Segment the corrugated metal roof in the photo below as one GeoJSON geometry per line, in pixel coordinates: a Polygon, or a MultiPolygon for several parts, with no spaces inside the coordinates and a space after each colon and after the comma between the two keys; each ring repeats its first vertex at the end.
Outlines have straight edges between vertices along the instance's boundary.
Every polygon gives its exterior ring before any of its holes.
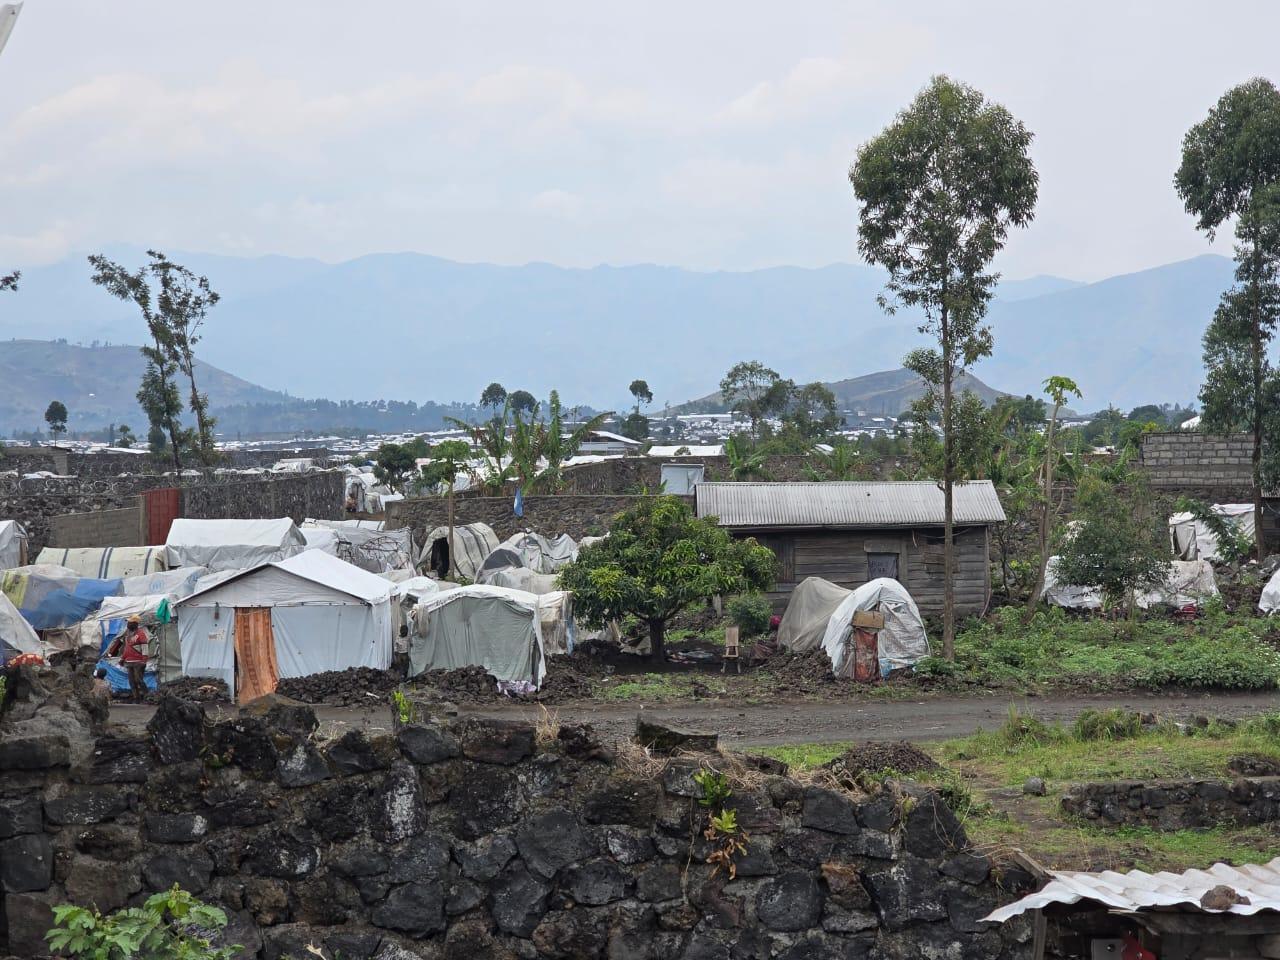
{"type": "MultiPolygon", "coordinates": [[[[894,481],[872,482],[838,482],[759,483],[747,482],[705,483],[695,487],[698,516],[716,516],[723,527],[769,528],[773,527],[940,526],[944,523],[943,492],[939,485],[931,481],[894,481]]],[[[994,486],[989,480],[958,483],[954,488],[954,522],[958,525],[1000,522],[1006,519],[994,486]]]]}
{"type": "Polygon", "coordinates": [[[1002,922],[1027,910],[1041,908],[1050,904],[1072,904],[1084,899],[1123,911],[1139,911],[1147,908],[1185,906],[1201,912],[1200,902],[1205,893],[1217,886],[1228,886],[1248,902],[1235,903],[1225,911],[1206,911],[1202,912],[1251,915],[1263,911],[1280,911],[1280,857],[1265,864],[1234,867],[1219,862],[1206,870],[1194,869],[1178,874],[1164,872],[1149,874],[1139,870],[1122,873],[1108,871],[1097,873],[1060,871],[1049,871],[1052,880],[1041,890],[993,912],[984,920],[1002,922]]]}

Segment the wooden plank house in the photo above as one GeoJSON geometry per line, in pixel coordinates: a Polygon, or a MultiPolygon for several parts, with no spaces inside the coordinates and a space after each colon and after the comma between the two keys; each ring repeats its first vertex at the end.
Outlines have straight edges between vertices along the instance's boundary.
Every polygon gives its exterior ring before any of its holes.
{"type": "MultiPolygon", "coordinates": [[[[935,482],[859,482],[761,483],[748,482],[702,483],[696,487],[696,511],[700,517],[714,517],[737,537],[754,537],[778,556],[777,584],[769,595],[776,608],[784,608],[796,584],[813,575],[851,589],[878,577],[890,577],[904,584],[924,614],[941,614],[943,599],[943,492],[935,482]]],[[[958,613],[979,613],[986,607],[991,587],[990,526],[1006,519],[994,486],[988,480],[957,484],[954,489],[956,564],[955,596],[958,613]]]]}

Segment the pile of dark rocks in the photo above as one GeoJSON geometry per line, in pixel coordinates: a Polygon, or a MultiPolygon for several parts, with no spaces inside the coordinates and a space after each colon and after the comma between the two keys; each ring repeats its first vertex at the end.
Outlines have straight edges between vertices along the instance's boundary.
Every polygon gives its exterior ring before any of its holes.
{"type": "Polygon", "coordinates": [[[307,676],[281,679],[277,686],[277,693],[284,697],[307,703],[354,706],[384,701],[389,692],[403,682],[403,678],[394,671],[379,670],[367,667],[355,667],[340,671],[328,671],[307,676]]]}

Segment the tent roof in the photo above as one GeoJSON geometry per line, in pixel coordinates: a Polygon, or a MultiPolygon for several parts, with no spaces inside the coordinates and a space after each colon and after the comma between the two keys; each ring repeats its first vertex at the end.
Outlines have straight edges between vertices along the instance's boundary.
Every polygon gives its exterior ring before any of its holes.
{"type": "Polygon", "coordinates": [[[474,584],[437,593],[423,598],[417,605],[417,609],[428,612],[456,601],[469,598],[476,599],[504,599],[537,611],[539,604],[539,596],[526,591],[503,587],[479,584],[474,584]]]}
{"type": "Polygon", "coordinates": [[[258,519],[254,520],[232,519],[211,520],[180,518],[173,520],[165,545],[194,546],[215,546],[234,545],[275,546],[294,544],[300,545],[305,541],[291,519],[286,517],[277,519],[258,519]]]}
{"type": "Polygon", "coordinates": [[[393,584],[380,576],[370,573],[320,550],[310,549],[283,560],[262,564],[201,588],[179,602],[186,603],[265,569],[274,568],[307,581],[350,596],[364,603],[372,604],[387,600],[391,595],[393,584]]]}
{"type": "MultiPolygon", "coordinates": [[[[696,488],[697,515],[717,517],[721,526],[751,528],[800,527],[887,527],[942,526],[944,522],[944,493],[934,481],[826,482],[764,483],[731,482],[699,484],[696,488]]],[[[954,485],[954,519],[956,524],[986,524],[1005,521],[1006,517],[993,483],[983,479],[954,485]]]]}

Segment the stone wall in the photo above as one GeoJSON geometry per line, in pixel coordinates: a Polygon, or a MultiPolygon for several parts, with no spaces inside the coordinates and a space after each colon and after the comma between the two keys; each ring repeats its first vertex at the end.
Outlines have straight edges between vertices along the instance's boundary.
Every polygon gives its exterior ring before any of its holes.
{"type": "Polygon", "coordinates": [[[51,526],[55,518],[65,515],[90,511],[136,508],[138,497],[131,495],[38,494],[32,495],[0,492],[0,519],[16,519],[26,527],[29,538],[29,554],[33,559],[44,546],[50,543],[51,526]]]}
{"type": "Polygon", "coordinates": [[[183,487],[181,493],[181,516],[195,519],[267,518],[290,517],[298,523],[308,517],[319,519],[341,519],[344,515],[345,476],[339,470],[296,474],[283,474],[234,482],[227,482],[183,487]]]}
{"type": "MultiPolygon", "coordinates": [[[[523,503],[524,517],[515,517],[512,497],[458,498],[455,504],[455,525],[482,521],[492,527],[501,541],[527,529],[551,536],[567,533],[576,540],[588,535],[600,535],[606,531],[611,517],[635,504],[641,497],[625,495],[556,495],[525,497],[523,503]]],[[[411,528],[416,543],[420,544],[428,531],[448,523],[448,503],[445,497],[425,497],[393,502],[387,505],[386,517],[388,529],[411,528]]]]}
{"type": "Polygon", "coordinates": [[[1081,784],[1071,787],[1060,803],[1064,811],[1077,817],[1114,826],[1144,826],[1168,831],[1208,827],[1221,823],[1258,824],[1280,821],[1280,777],[1242,777],[1230,784],[1215,780],[1142,782],[1120,781],[1081,784]]]}
{"type": "MultiPolygon", "coordinates": [[[[44,447],[29,447],[7,446],[0,452],[0,472],[17,470],[20,474],[47,470],[88,478],[117,477],[123,474],[161,473],[173,467],[170,460],[156,460],[148,455],[125,453],[75,453],[44,447]]],[[[252,451],[232,451],[225,454],[226,466],[238,468],[270,467],[280,460],[301,457],[320,459],[327,458],[331,453],[325,448],[313,449],[252,451]]]]}
{"type": "MultiPolygon", "coordinates": [[[[1195,431],[1172,431],[1149,434],[1143,437],[1140,458],[1153,488],[1186,491],[1194,489],[1236,492],[1252,490],[1251,438],[1243,433],[1222,437],[1195,431]]],[[[1219,494],[1208,499],[1223,503],[1223,496],[1219,494]]]]}
{"type": "Polygon", "coordinates": [[[81,513],[65,514],[51,518],[49,535],[46,545],[58,547],[118,547],[146,545],[146,518],[142,498],[135,498],[134,506],[116,509],[107,509],[81,513]]]}
{"type": "Polygon", "coordinates": [[[228,910],[231,941],[244,945],[246,958],[304,958],[311,943],[344,960],[502,960],[552,958],[803,960],[1027,957],[1031,926],[1022,920],[991,929],[978,919],[1031,881],[1022,870],[1001,870],[967,845],[961,825],[937,795],[913,787],[862,798],[756,769],[735,784],[730,802],[747,837],[732,877],[708,862],[707,818],[693,774],[702,766],[727,767],[726,757],[714,752],[668,761],[620,759],[579,727],[539,740],[532,725],[472,720],[406,727],[394,735],[351,730],[335,741],[317,742],[310,708],[268,698],[237,718],[212,725],[198,706],[166,697],[146,734],[86,729],[65,699],[27,672],[0,745],[0,877],[8,951],[23,958],[40,957],[52,905],[69,901],[114,911],[175,883],[228,910]]]}

